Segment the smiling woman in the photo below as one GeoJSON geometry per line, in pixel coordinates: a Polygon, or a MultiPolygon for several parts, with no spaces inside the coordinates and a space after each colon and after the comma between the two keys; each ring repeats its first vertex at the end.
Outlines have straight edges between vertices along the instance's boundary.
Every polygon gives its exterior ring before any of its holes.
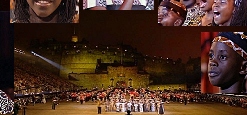
{"type": "Polygon", "coordinates": [[[75,17],[76,13],[76,8],[77,0],[16,0],[14,13],[15,17],[13,23],[72,23],[75,17]]]}
{"type": "Polygon", "coordinates": [[[209,79],[212,85],[217,86],[221,88],[221,93],[240,93],[244,90],[242,84],[243,86],[244,77],[238,73],[242,70],[241,69],[243,62],[247,60],[247,45],[246,32],[232,33],[234,32],[220,32],[218,36],[214,38],[212,45],[210,49],[209,54],[208,73],[209,79]]]}
{"type": "Polygon", "coordinates": [[[27,0],[28,3],[30,8],[33,10],[38,17],[47,17],[53,13],[58,7],[61,2],[61,0],[46,0],[48,1],[40,0],[27,0]]]}

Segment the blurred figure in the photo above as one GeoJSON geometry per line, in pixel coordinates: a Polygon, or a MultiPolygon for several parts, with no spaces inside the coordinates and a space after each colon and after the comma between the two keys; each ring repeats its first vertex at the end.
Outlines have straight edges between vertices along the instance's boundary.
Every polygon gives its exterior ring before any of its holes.
{"type": "Polygon", "coordinates": [[[130,110],[127,110],[127,114],[125,115],[132,115],[130,110]]]}
{"type": "Polygon", "coordinates": [[[76,3],[76,12],[74,18],[73,23],[79,23],[79,0],[77,0],[76,3]]]}
{"type": "Polygon", "coordinates": [[[17,100],[15,100],[14,105],[14,114],[12,115],[18,115],[18,110],[19,112],[20,107],[17,100]]]}
{"type": "Polygon", "coordinates": [[[184,26],[199,26],[201,22],[201,18],[204,16],[204,12],[200,10],[200,7],[198,2],[196,1],[198,0],[180,0],[180,2],[186,6],[187,10],[187,14],[186,19],[183,25],[184,26]]]}
{"type": "Polygon", "coordinates": [[[101,114],[101,105],[102,103],[100,99],[98,99],[97,104],[98,110],[98,114],[101,114]]]}
{"type": "Polygon", "coordinates": [[[184,5],[174,0],[166,0],[161,2],[159,7],[158,10],[158,23],[162,25],[163,26],[181,26],[183,23],[186,17],[187,11],[184,5]]]}
{"type": "Polygon", "coordinates": [[[214,15],[212,10],[212,6],[214,2],[214,0],[200,0],[200,6],[201,10],[205,12],[205,14],[202,18],[200,25],[201,26],[212,26],[213,16],[214,15]]]}
{"type": "Polygon", "coordinates": [[[6,93],[1,90],[0,91],[0,114],[11,114],[13,112],[14,106],[14,102],[8,97],[6,93]]]}
{"type": "Polygon", "coordinates": [[[14,5],[15,1],[14,0],[10,0],[10,22],[13,22],[14,16],[14,5]]]}
{"type": "Polygon", "coordinates": [[[243,61],[242,65],[243,65],[241,68],[242,71],[240,71],[240,74],[243,75],[244,79],[243,85],[244,93],[247,93],[247,61],[243,61]]]}
{"type": "Polygon", "coordinates": [[[46,98],[44,94],[42,94],[42,103],[46,104],[44,103],[46,103],[46,98]]]}
{"type": "Polygon", "coordinates": [[[83,9],[86,10],[153,10],[154,6],[154,0],[83,0],[83,9]]]}

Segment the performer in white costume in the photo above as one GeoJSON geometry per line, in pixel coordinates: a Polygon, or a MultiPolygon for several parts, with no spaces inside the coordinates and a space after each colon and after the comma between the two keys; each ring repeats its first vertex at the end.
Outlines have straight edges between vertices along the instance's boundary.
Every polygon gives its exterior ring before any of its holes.
{"type": "Polygon", "coordinates": [[[136,100],[134,103],[135,112],[138,112],[138,102],[136,100]]]}
{"type": "Polygon", "coordinates": [[[120,110],[120,102],[117,101],[116,104],[116,112],[119,112],[120,110]]]}
{"type": "Polygon", "coordinates": [[[140,102],[139,105],[139,111],[142,112],[143,112],[143,102],[140,102]]]}
{"type": "Polygon", "coordinates": [[[126,112],[126,103],[121,103],[121,108],[122,106],[121,111],[122,112],[126,112]]]}
{"type": "Polygon", "coordinates": [[[130,101],[127,103],[127,110],[130,110],[131,112],[132,104],[130,101]]]}
{"type": "Polygon", "coordinates": [[[155,112],[155,104],[153,100],[151,103],[151,112],[155,112]]]}
{"type": "Polygon", "coordinates": [[[164,102],[160,102],[159,104],[158,111],[158,115],[163,115],[165,113],[164,106],[164,102]]]}

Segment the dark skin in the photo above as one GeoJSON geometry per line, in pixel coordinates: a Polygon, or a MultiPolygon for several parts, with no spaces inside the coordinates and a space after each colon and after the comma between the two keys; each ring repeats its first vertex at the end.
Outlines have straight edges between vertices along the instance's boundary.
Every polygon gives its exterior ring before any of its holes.
{"type": "Polygon", "coordinates": [[[217,86],[221,88],[221,93],[240,93],[242,90],[241,86],[242,88],[243,77],[241,77],[239,73],[241,70],[242,63],[244,60],[243,58],[232,49],[224,43],[218,42],[214,42],[211,47],[210,50],[209,54],[208,73],[209,79],[212,85],[217,86]]]}
{"type": "Polygon", "coordinates": [[[0,89],[5,92],[8,97],[13,100],[14,100],[14,89],[12,88],[2,88],[4,89],[0,89]]]}
{"type": "Polygon", "coordinates": [[[240,75],[241,73],[242,77],[245,77],[245,79],[243,83],[243,88],[245,93],[247,93],[247,61],[243,61],[241,70],[240,75]]]}
{"type": "Polygon", "coordinates": [[[58,12],[57,10],[59,6],[60,5],[62,0],[53,0],[52,2],[48,3],[42,3],[44,4],[39,3],[35,0],[27,0],[28,5],[29,4],[30,20],[31,23],[56,23],[58,18],[58,12]]]}
{"type": "Polygon", "coordinates": [[[161,25],[162,23],[162,26],[181,26],[183,22],[183,18],[181,17],[176,13],[175,12],[165,8],[166,7],[160,6],[159,5],[158,12],[158,21],[161,25]]]}
{"type": "MultiPolygon", "coordinates": [[[[135,1],[133,0],[124,0],[124,1],[120,8],[118,9],[121,10],[131,10],[133,2],[135,1]]],[[[101,6],[96,6],[90,9],[91,10],[107,10],[105,7],[101,6]]]]}
{"type": "Polygon", "coordinates": [[[46,17],[41,17],[37,16],[31,8],[29,9],[30,13],[30,22],[33,23],[57,23],[58,18],[58,14],[57,10],[55,11],[50,15],[46,17]]]}

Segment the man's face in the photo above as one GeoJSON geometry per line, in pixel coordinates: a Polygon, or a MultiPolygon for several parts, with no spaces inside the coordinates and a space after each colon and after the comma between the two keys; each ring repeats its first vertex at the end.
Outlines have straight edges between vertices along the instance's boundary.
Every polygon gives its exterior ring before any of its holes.
{"type": "Polygon", "coordinates": [[[42,17],[46,17],[53,13],[58,7],[60,4],[62,0],[27,0],[28,3],[30,7],[35,13],[37,16],[42,17]]]}
{"type": "Polygon", "coordinates": [[[172,11],[170,10],[165,7],[161,6],[159,6],[158,11],[158,23],[162,24],[162,26],[175,26],[175,23],[177,19],[179,19],[178,13],[177,15],[174,11],[172,11]]]}
{"type": "Polygon", "coordinates": [[[214,3],[212,9],[213,7],[214,17],[214,22],[219,25],[224,25],[225,23],[230,21],[233,14],[234,8],[234,0],[214,0],[214,3]]]}
{"type": "Polygon", "coordinates": [[[232,49],[224,43],[218,42],[213,42],[209,54],[208,73],[209,79],[212,85],[220,87],[227,87],[232,85],[232,83],[236,82],[238,79],[239,71],[241,70],[241,66],[242,62],[240,55],[238,54],[232,49]]]}
{"type": "Polygon", "coordinates": [[[202,11],[211,11],[212,10],[212,6],[214,2],[214,0],[200,0],[200,7],[202,11]]]}

